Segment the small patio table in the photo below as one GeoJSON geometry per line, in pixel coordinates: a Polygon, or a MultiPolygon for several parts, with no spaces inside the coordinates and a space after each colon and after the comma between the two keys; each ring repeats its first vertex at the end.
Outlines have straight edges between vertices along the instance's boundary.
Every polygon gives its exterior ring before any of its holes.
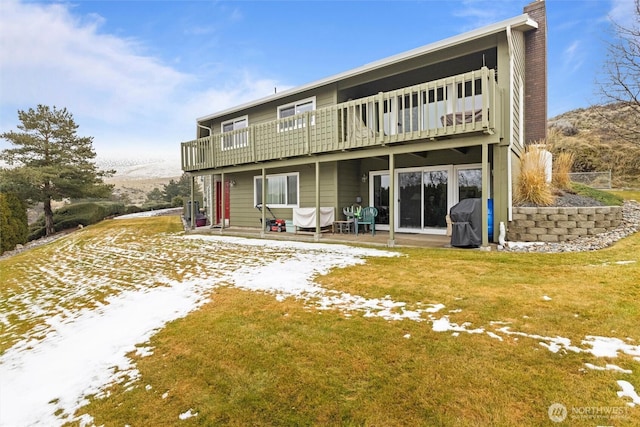
{"type": "Polygon", "coordinates": [[[333,223],[333,233],[335,233],[337,229],[339,233],[342,234],[344,233],[349,234],[352,232],[354,221],[352,218],[351,220],[335,221],[333,223]]]}

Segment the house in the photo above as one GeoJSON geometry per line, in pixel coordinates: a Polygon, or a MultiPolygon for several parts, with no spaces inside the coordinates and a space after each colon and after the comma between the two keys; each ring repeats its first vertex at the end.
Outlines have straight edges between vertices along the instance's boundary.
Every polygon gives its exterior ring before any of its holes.
{"type": "Polygon", "coordinates": [[[204,205],[211,224],[221,228],[236,226],[259,228],[271,215],[255,208],[264,201],[278,218],[290,219],[311,213],[309,225],[319,239],[327,217],[342,219],[342,208],[357,203],[377,207],[376,230],[388,230],[389,247],[394,245],[396,233],[446,234],[445,217],[450,208],[464,198],[482,198],[483,245],[497,239],[497,225],[510,219],[512,208],[512,188],[526,143],[546,138],[546,14],[544,1],[535,1],[525,7],[521,15],[365,65],[355,69],[197,119],[196,139],[181,144],[182,169],[206,184],[204,205]]]}

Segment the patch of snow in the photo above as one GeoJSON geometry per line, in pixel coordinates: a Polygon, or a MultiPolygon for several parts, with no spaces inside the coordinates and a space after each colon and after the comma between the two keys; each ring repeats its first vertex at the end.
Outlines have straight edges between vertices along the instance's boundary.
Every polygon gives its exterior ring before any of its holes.
{"type": "Polygon", "coordinates": [[[490,331],[487,331],[487,335],[488,335],[492,338],[498,339],[499,341],[503,341],[503,338],[500,336],[490,331]]]}
{"type": "Polygon", "coordinates": [[[558,336],[554,337],[548,337],[535,334],[531,334],[515,331],[511,331],[510,327],[506,326],[497,330],[505,334],[535,339],[541,341],[540,345],[546,348],[551,352],[556,353],[561,350],[570,351],[577,353],[582,352],[582,349],[571,345],[570,339],[558,336]]]}
{"type": "Polygon", "coordinates": [[[431,305],[431,307],[425,310],[425,312],[430,313],[435,313],[445,308],[445,305],[443,304],[433,304],[435,305],[431,305]]]}
{"type": "Polygon", "coordinates": [[[195,417],[199,414],[196,412],[192,412],[192,409],[190,409],[185,412],[179,415],[179,419],[181,420],[185,420],[194,417],[195,417]]]}
{"type": "Polygon", "coordinates": [[[612,364],[607,364],[603,367],[597,366],[590,363],[585,363],[585,366],[590,369],[595,370],[601,371],[610,370],[628,374],[634,373],[632,372],[634,371],[621,368],[619,366],[612,364]]]}
{"type": "Polygon", "coordinates": [[[153,355],[153,347],[136,347],[136,350],[135,355],[139,357],[147,357],[153,355]]]}
{"type": "Polygon", "coordinates": [[[526,242],[512,241],[508,241],[510,242],[505,242],[505,247],[512,248],[525,248],[533,246],[542,246],[546,243],[542,242],[526,242]]]}
{"type": "Polygon", "coordinates": [[[169,286],[162,286],[142,291],[129,291],[108,299],[106,304],[94,310],[83,309],[74,317],[54,322],[53,329],[40,341],[19,342],[0,356],[0,375],[4,388],[12,391],[0,395],[0,424],[9,426],[58,425],[61,419],[69,418],[76,409],[85,404],[84,396],[97,394],[103,385],[122,381],[122,375],[134,376],[132,361],[125,355],[136,350],[135,344],[147,341],[164,323],[183,316],[207,301],[197,290],[197,283],[176,283],[169,286]],[[59,417],[53,414],[60,408],[64,413],[59,417]]]}
{"type": "Polygon", "coordinates": [[[631,402],[627,402],[628,406],[634,407],[636,405],[640,405],[640,397],[636,391],[635,392],[634,386],[630,383],[626,381],[622,380],[618,380],[617,383],[623,391],[618,391],[617,394],[620,397],[627,397],[631,398],[631,402]]]}
{"type": "Polygon", "coordinates": [[[587,336],[582,342],[583,345],[587,345],[592,348],[586,351],[597,357],[608,357],[613,358],[617,357],[619,352],[632,356],[640,356],[640,345],[632,345],[625,343],[622,339],[608,337],[594,336],[587,336]]]}
{"type": "Polygon", "coordinates": [[[465,332],[471,334],[476,334],[485,332],[483,328],[469,329],[466,328],[471,325],[468,323],[463,323],[461,326],[455,323],[451,323],[447,315],[440,318],[432,321],[432,327],[433,331],[440,332],[454,331],[457,332],[465,332]]]}
{"type": "Polygon", "coordinates": [[[182,211],[182,208],[167,208],[165,209],[160,209],[135,213],[122,215],[114,217],[114,219],[126,219],[143,218],[147,218],[151,217],[164,215],[168,213],[172,213],[174,211],[178,210],[182,211]]]}

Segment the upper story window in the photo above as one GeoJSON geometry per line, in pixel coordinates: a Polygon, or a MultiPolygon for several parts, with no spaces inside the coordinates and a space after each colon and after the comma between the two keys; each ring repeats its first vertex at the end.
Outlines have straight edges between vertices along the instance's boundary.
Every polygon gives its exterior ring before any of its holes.
{"type": "Polygon", "coordinates": [[[221,128],[221,146],[222,150],[225,150],[244,147],[248,146],[248,119],[247,115],[242,117],[227,121],[222,123],[221,128]]]}
{"type": "MultiPolygon", "coordinates": [[[[291,116],[291,118],[287,120],[281,120],[279,124],[279,131],[283,131],[293,129],[300,128],[305,126],[305,118],[301,117],[293,118],[293,116],[306,112],[316,110],[316,98],[312,97],[289,104],[278,107],[277,113],[278,119],[286,119],[291,116]]],[[[310,118],[310,124],[313,125],[315,121],[313,114],[310,118]]]]}

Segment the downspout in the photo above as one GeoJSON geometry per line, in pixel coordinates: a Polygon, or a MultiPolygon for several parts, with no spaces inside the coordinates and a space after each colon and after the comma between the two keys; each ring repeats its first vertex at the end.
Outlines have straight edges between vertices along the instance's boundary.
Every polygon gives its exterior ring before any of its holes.
{"type": "Polygon", "coordinates": [[[316,225],[315,223],[316,230],[314,236],[314,241],[319,241],[321,237],[321,220],[320,197],[320,162],[316,160],[315,165],[315,197],[316,219],[316,225]]]}
{"type": "Polygon", "coordinates": [[[389,155],[389,177],[390,181],[389,186],[389,239],[387,243],[388,247],[395,247],[395,210],[397,203],[396,204],[395,185],[395,157],[393,151],[389,155]]]}
{"type": "Polygon", "coordinates": [[[266,169],[263,167],[261,170],[262,187],[261,192],[261,198],[262,202],[261,211],[261,223],[262,227],[261,234],[261,239],[266,237],[266,208],[267,204],[266,202],[267,190],[267,186],[266,169]]]}
{"type": "MultiPolygon", "coordinates": [[[[206,196],[208,200],[207,209],[207,213],[210,217],[210,228],[214,228],[215,226],[214,222],[215,218],[214,205],[214,195],[215,189],[214,174],[212,173],[208,182],[209,190],[206,189],[207,185],[203,185],[206,196]]],[[[213,128],[202,125],[197,122],[197,126],[201,128],[209,131],[210,145],[211,150],[213,150],[213,128]]]]}
{"type": "Polygon", "coordinates": [[[224,168],[221,174],[221,182],[222,180],[221,189],[221,208],[222,212],[221,215],[222,219],[220,227],[220,233],[222,233],[225,227],[226,223],[226,192],[225,177],[224,168]]]}
{"type": "Polygon", "coordinates": [[[512,163],[513,130],[513,114],[514,110],[513,99],[513,84],[514,86],[513,77],[513,45],[511,27],[509,24],[506,28],[507,41],[508,45],[509,63],[509,142],[507,160],[507,168],[508,174],[507,191],[508,207],[507,211],[508,215],[508,221],[512,221],[513,206],[512,201],[513,190],[512,163]]]}
{"type": "Polygon", "coordinates": [[[190,189],[191,193],[190,198],[191,199],[190,206],[190,229],[195,229],[195,213],[194,192],[194,183],[195,179],[194,175],[190,174],[190,189]]]}

